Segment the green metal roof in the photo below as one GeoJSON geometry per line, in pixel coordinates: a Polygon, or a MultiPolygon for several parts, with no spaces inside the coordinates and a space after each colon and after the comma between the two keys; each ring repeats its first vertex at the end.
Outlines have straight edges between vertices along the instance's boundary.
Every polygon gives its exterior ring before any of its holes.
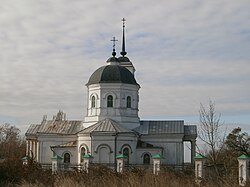
{"type": "Polygon", "coordinates": [[[246,155],[242,154],[242,155],[237,158],[239,159],[249,159],[250,157],[246,155]]]}
{"type": "Polygon", "coordinates": [[[57,155],[56,155],[51,158],[53,159],[61,159],[63,158],[57,155]]]}
{"type": "Polygon", "coordinates": [[[122,154],[119,155],[115,157],[118,159],[122,158],[126,158],[128,157],[122,154]]]}
{"type": "Polygon", "coordinates": [[[200,154],[198,154],[198,155],[193,158],[196,159],[202,159],[206,158],[206,157],[200,154]]]}
{"type": "Polygon", "coordinates": [[[28,160],[30,158],[27,156],[25,156],[21,159],[24,160],[28,160]]]}
{"type": "Polygon", "coordinates": [[[82,157],[83,158],[94,158],[92,155],[88,154],[87,154],[82,157]]]}
{"type": "Polygon", "coordinates": [[[151,157],[154,159],[162,159],[163,157],[159,154],[157,154],[151,157]]]}

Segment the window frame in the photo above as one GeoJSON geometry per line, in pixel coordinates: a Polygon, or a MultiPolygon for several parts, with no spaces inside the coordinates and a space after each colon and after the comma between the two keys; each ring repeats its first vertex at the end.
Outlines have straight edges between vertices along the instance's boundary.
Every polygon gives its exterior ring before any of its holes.
{"type": "Polygon", "coordinates": [[[96,106],[96,97],[93,95],[91,98],[91,108],[95,108],[96,106]]]}
{"type": "Polygon", "coordinates": [[[131,108],[131,96],[127,96],[126,101],[126,106],[127,108],[131,108]]]}
{"type": "Polygon", "coordinates": [[[114,102],[114,100],[112,95],[108,95],[107,100],[107,107],[109,108],[113,108],[114,104],[113,100],[114,102]]]}
{"type": "Polygon", "coordinates": [[[124,158],[125,162],[125,165],[129,165],[130,155],[130,149],[127,147],[125,147],[122,152],[124,156],[126,156],[125,160],[124,158]]]}
{"type": "Polygon", "coordinates": [[[81,147],[80,153],[81,157],[80,161],[81,160],[82,163],[84,161],[83,156],[86,155],[86,148],[85,147],[81,147]]]}
{"type": "Polygon", "coordinates": [[[143,164],[148,165],[150,164],[150,155],[147,153],[146,152],[143,156],[143,164]]]}
{"type": "Polygon", "coordinates": [[[64,153],[64,158],[63,156],[64,160],[64,164],[70,164],[71,158],[71,157],[70,153],[66,152],[68,153],[64,153]],[[67,155],[69,156],[66,156],[67,155]],[[66,163],[66,161],[67,161],[67,162],[66,163]]]}

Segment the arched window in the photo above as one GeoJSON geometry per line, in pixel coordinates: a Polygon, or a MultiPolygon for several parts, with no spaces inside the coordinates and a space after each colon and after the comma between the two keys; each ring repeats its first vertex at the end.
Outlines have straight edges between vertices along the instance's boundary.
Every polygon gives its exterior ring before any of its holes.
{"type": "Polygon", "coordinates": [[[69,153],[65,153],[64,156],[64,163],[69,164],[70,162],[70,154],[69,153]]]}
{"type": "Polygon", "coordinates": [[[81,149],[81,162],[83,162],[83,157],[86,153],[86,150],[83,146],[81,149]]]}
{"type": "Polygon", "coordinates": [[[96,104],[96,101],[95,96],[92,96],[91,99],[91,108],[95,108],[96,104]]]}
{"type": "Polygon", "coordinates": [[[123,151],[123,155],[127,157],[125,160],[125,165],[129,165],[129,148],[124,148],[123,151]]]}
{"type": "Polygon", "coordinates": [[[150,164],[150,155],[148,154],[144,154],[143,159],[143,164],[150,164]]]}
{"type": "Polygon", "coordinates": [[[131,97],[129,96],[127,96],[127,108],[131,108],[131,97]]]}
{"type": "Polygon", "coordinates": [[[110,94],[107,98],[107,107],[113,107],[113,96],[111,95],[110,94]]]}

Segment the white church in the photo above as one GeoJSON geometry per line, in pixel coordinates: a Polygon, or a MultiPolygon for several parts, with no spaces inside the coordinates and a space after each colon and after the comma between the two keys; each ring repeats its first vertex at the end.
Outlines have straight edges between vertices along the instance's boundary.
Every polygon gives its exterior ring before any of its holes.
{"type": "Polygon", "coordinates": [[[87,113],[85,117],[82,121],[72,120],[68,120],[62,110],[49,121],[45,115],[41,124],[31,124],[26,133],[26,138],[27,144],[26,155],[34,159],[43,166],[51,165],[51,158],[57,156],[61,158],[64,165],[69,167],[74,166],[81,165],[83,161],[83,156],[87,154],[93,156],[92,163],[107,165],[111,166],[116,164],[116,156],[123,154],[126,158],[126,165],[148,165],[152,163],[152,156],[157,155],[161,155],[161,163],[167,165],[173,165],[180,166],[184,164],[184,142],[190,142],[191,151],[189,157],[194,158],[195,154],[195,143],[197,135],[197,127],[194,125],[184,125],[184,120],[141,120],[138,115],[139,91],[140,87],[135,78],[135,69],[125,50],[125,24],[123,19],[122,48],[121,56],[117,58],[114,46],[112,55],[103,66],[97,69],[90,77],[86,84],[87,90],[87,113]]]}

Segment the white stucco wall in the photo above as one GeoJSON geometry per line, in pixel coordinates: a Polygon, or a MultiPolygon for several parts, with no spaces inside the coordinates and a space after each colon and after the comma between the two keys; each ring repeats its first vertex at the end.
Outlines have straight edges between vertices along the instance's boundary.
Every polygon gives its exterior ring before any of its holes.
{"type": "Polygon", "coordinates": [[[87,111],[87,115],[85,118],[85,128],[103,119],[108,118],[112,119],[116,121],[120,124],[127,128],[132,129],[139,126],[138,108],[139,96],[138,94],[139,86],[130,84],[114,83],[107,83],[103,84],[98,84],[88,85],[87,111]],[[113,107],[107,107],[107,99],[108,95],[113,95],[113,107]],[[96,97],[96,107],[91,109],[91,99],[92,95],[96,97]],[[131,96],[131,108],[126,108],[127,100],[127,96],[131,96]]]}
{"type": "MultiPolygon", "coordinates": [[[[74,135],[65,135],[47,134],[40,134],[38,137],[39,146],[38,150],[40,154],[39,155],[38,162],[42,164],[51,164],[51,158],[53,157],[53,153],[50,147],[50,146],[54,145],[58,145],[66,143],[72,141],[76,140],[76,136],[74,135]]],[[[62,155],[57,155],[60,156],[62,155]]]]}
{"type": "Polygon", "coordinates": [[[137,148],[136,156],[136,160],[137,164],[138,164],[142,165],[143,163],[143,158],[144,154],[149,154],[150,158],[150,163],[152,166],[153,162],[152,157],[153,156],[157,154],[163,155],[162,154],[162,149],[158,148],[139,148],[138,150],[137,148]]]}
{"type": "Polygon", "coordinates": [[[183,134],[166,134],[164,135],[156,134],[154,135],[145,135],[141,136],[141,140],[154,145],[155,146],[164,148],[163,149],[162,155],[164,158],[162,159],[162,163],[165,164],[178,165],[182,165],[184,162],[184,149],[183,142],[182,137],[183,139],[183,134]]]}

